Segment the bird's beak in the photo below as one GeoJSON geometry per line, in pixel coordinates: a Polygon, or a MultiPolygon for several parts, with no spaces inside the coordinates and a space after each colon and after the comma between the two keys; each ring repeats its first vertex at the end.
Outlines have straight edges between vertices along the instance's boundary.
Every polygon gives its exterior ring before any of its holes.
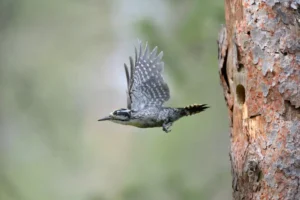
{"type": "Polygon", "coordinates": [[[97,121],[104,121],[112,119],[111,118],[111,116],[107,116],[107,117],[102,118],[97,121]]]}

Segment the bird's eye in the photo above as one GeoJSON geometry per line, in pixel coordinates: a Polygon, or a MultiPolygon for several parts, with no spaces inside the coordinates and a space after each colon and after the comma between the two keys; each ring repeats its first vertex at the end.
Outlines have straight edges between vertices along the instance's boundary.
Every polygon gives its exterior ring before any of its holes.
{"type": "Polygon", "coordinates": [[[118,115],[118,110],[117,110],[113,112],[113,115],[118,115]]]}

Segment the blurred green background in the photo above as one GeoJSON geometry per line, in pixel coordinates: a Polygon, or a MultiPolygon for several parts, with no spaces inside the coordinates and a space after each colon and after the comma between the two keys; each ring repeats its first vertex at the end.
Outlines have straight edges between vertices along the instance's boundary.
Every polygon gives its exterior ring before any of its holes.
{"type": "Polygon", "coordinates": [[[57,0],[46,1],[37,0],[0,0],[0,87],[1,91],[0,112],[0,200],[183,200],[209,199],[216,200],[231,199],[231,182],[228,151],[229,141],[227,113],[221,88],[219,84],[216,41],[219,28],[224,21],[223,1],[213,0],[191,0],[187,1],[171,0],[57,0]],[[123,65],[134,52],[134,47],[137,43],[137,38],[149,41],[151,47],[158,45],[159,49],[164,51],[165,70],[164,74],[170,86],[172,96],[167,106],[184,106],[194,103],[207,103],[212,107],[199,115],[182,119],[173,125],[172,132],[165,134],[160,128],[152,129],[142,129],[105,122],[99,123],[97,119],[116,109],[126,106],[126,85],[123,65]]]}

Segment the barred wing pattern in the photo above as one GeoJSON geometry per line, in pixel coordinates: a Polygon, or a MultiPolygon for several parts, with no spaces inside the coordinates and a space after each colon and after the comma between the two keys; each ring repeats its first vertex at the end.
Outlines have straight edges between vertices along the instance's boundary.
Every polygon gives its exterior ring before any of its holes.
{"type": "Polygon", "coordinates": [[[160,52],[157,56],[157,46],[150,53],[149,48],[147,42],[143,51],[141,42],[139,42],[139,50],[135,49],[135,63],[130,56],[130,74],[128,68],[126,64],[124,64],[126,75],[128,88],[127,95],[127,108],[135,111],[140,110],[146,107],[156,106],[160,106],[170,98],[169,89],[168,85],[164,81],[162,74],[164,67],[164,62],[162,62],[163,52],[160,52]]]}

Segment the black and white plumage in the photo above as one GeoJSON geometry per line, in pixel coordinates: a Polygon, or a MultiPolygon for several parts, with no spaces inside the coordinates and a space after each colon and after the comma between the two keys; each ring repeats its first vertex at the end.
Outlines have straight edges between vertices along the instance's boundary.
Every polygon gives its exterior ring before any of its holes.
{"type": "Polygon", "coordinates": [[[126,64],[124,64],[127,79],[128,91],[128,98],[127,107],[135,111],[140,110],[146,107],[156,106],[160,106],[170,98],[169,86],[165,83],[162,73],[164,68],[164,62],[162,62],[163,52],[161,51],[157,56],[157,46],[150,52],[147,42],[145,48],[143,51],[141,42],[139,42],[139,50],[135,49],[135,62],[130,56],[130,74],[128,68],[126,64]]]}
{"type": "Polygon", "coordinates": [[[108,116],[97,121],[101,121],[108,120],[119,124],[130,125],[142,128],[155,127],[163,127],[164,132],[169,132],[173,122],[184,116],[192,115],[203,111],[209,107],[205,104],[201,105],[197,104],[181,108],[162,107],[164,103],[169,100],[170,96],[169,88],[162,75],[164,68],[164,62],[162,61],[163,53],[162,51],[157,55],[157,46],[150,52],[147,42],[144,48],[140,41],[137,48],[135,48],[135,60],[131,57],[129,57],[130,65],[130,69],[125,63],[124,65],[127,83],[127,109],[123,108],[113,112],[108,116]]]}

